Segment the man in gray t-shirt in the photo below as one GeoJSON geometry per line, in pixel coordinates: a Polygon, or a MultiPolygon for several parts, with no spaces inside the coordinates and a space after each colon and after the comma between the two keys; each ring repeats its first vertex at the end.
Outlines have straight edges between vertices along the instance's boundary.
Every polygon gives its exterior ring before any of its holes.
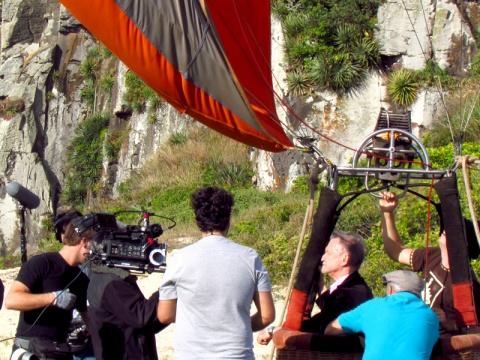
{"type": "Polygon", "coordinates": [[[160,291],[160,301],[158,309],[158,317],[162,323],[176,322],[175,351],[175,359],[254,359],[252,332],[261,330],[274,321],[275,313],[269,276],[267,271],[255,250],[237,244],[226,238],[229,225],[233,197],[224,190],[212,186],[197,191],[192,198],[192,205],[194,209],[198,226],[202,232],[202,239],[196,243],[177,251],[168,265],[160,291]],[[252,302],[256,304],[257,312],[250,316],[252,302]]]}

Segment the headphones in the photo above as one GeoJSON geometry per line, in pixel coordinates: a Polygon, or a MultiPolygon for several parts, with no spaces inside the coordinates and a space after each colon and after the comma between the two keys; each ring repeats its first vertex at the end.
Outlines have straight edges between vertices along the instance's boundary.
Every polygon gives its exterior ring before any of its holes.
{"type": "Polygon", "coordinates": [[[84,215],[80,212],[75,210],[75,211],[68,212],[61,215],[57,217],[57,219],[54,224],[54,230],[56,239],[60,242],[62,242],[61,236],[64,232],[64,229],[74,220],[83,216],[84,215]]]}

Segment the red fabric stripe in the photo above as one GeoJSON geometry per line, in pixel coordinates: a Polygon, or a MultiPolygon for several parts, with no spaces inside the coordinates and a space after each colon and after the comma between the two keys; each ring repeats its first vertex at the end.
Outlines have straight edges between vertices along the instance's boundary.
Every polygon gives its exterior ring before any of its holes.
{"type": "Polygon", "coordinates": [[[257,0],[253,2],[249,0],[206,0],[211,18],[220,37],[228,59],[241,85],[246,89],[245,93],[256,113],[258,119],[266,131],[286,146],[291,146],[291,142],[280,127],[276,125],[277,117],[274,102],[271,69],[271,34],[270,11],[270,0],[257,0]]]}
{"type": "Polygon", "coordinates": [[[304,313],[307,304],[308,298],[308,294],[295,289],[293,289],[288,308],[287,313],[286,319],[281,328],[297,331],[301,329],[304,313]]]}
{"type": "Polygon", "coordinates": [[[478,321],[476,315],[473,297],[473,291],[471,283],[467,282],[468,283],[454,284],[452,285],[453,289],[454,305],[456,316],[456,322],[459,327],[472,326],[477,325],[478,321]]]}

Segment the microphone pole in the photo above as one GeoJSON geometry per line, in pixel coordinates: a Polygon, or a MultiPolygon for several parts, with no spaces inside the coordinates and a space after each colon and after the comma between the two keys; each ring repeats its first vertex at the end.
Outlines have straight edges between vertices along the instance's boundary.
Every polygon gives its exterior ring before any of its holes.
{"type": "Polygon", "coordinates": [[[21,258],[22,264],[27,261],[27,241],[25,233],[25,213],[27,209],[31,210],[37,208],[40,203],[39,197],[18,183],[16,182],[10,182],[6,188],[6,192],[19,203],[20,227],[21,239],[20,243],[21,249],[21,258]]]}
{"type": "Polygon", "coordinates": [[[20,222],[20,238],[21,256],[21,260],[22,264],[26,262],[27,260],[27,250],[26,246],[27,242],[25,231],[25,216],[26,208],[22,205],[21,204],[19,208],[20,222]]]}

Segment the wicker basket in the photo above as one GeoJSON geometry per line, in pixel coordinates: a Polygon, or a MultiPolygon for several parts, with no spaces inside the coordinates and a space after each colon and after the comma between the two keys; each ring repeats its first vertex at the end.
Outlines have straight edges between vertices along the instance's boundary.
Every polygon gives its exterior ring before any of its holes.
{"type": "MultiPolygon", "coordinates": [[[[280,360],[316,360],[320,359],[333,360],[362,360],[362,353],[355,353],[323,352],[319,351],[297,350],[276,350],[275,359],[280,360]]],[[[431,360],[462,360],[466,359],[470,360],[480,360],[480,351],[474,351],[464,354],[455,354],[436,356],[431,357],[431,360]]]]}
{"type": "MultiPolygon", "coordinates": [[[[274,343],[276,347],[276,359],[283,360],[287,360],[306,359],[304,360],[327,359],[337,360],[344,359],[362,359],[363,353],[363,348],[359,341],[359,337],[355,335],[347,335],[345,334],[336,336],[320,334],[315,334],[281,329],[274,334],[274,343]]],[[[460,335],[442,337],[434,347],[431,360],[461,360],[465,359],[480,360],[480,334],[460,335]]]]}

